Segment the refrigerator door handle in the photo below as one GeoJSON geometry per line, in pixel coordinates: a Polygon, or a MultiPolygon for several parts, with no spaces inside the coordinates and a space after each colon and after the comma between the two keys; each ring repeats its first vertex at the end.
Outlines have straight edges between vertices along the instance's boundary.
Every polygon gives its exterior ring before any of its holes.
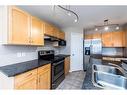
{"type": "Polygon", "coordinates": [[[90,47],[90,53],[91,55],[93,51],[92,50],[93,46],[91,44],[90,47]]]}

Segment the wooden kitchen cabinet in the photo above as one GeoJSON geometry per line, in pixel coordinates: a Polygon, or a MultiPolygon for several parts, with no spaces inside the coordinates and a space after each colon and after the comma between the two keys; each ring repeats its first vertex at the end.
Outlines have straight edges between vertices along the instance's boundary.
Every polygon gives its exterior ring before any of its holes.
{"type": "Polygon", "coordinates": [[[1,23],[0,30],[1,28],[0,35],[2,35],[0,39],[0,43],[4,44],[17,45],[44,45],[44,35],[55,37],[60,39],[64,39],[65,35],[62,31],[62,34],[59,29],[53,25],[46,22],[44,22],[35,17],[34,17],[28,13],[22,10],[17,7],[13,6],[1,6],[0,9],[0,14],[1,16],[0,21],[1,23]]]}
{"type": "Polygon", "coordinates": [[[31,24],[32,22],[31,27],[31,34],[30,41],[31,45],[44,45],[44,38],[43,40],[44,36],[44,32],[43,34],[44,30],[44,23],[41,23],[43,22],[38,19],[39,18],[33,17],[31,17],[31,24]]]}
{"type": "Polygon", "coordinates": [[[95,33],[97,34],[92,34],[92,39],[101,39],[101,34],[99,33],[95,33]]]}
{"type": "Polygon", "coordinates": [[[112,39],[112,33],[110,32],[104,32],[106,33],[102,33],[102,43],[103,47],[112,47],[113,46],[112,39]]]}
{"type": "Polygon", "coordinates": [[[61,31],[59,33],[59,39],[60,39],[64,40],[65,38],[65,33],[61,31]]]}
{"type": "Polygon", "coordinates": [[[85,39],[101,39],[101,34],[100,33],[96,33],[94,34],[87,34],[85,35],[85,39]]]}
{"type": "Polygon", "coordinates": [[[3,37],[1,42],[4,44],[17,45],[44,45],[44,25],[42,28],[42,22],[36,18],[31,16],[31,15],[24,11],[14,6],[8,6],[4,7],[0,7],[0,10],[3,10],[1,11],[0,12],[2,18],[0,18],[0,20],[3,24],[0,27],[2,30],[1,32],[0,30],[0,35],[1,33],[3,37]]]}
{"type": "Polygon", "coordinates": [[[14,88],[18,90],[25,90],[32,89],[30,90],[35,89],[37,89],[37,69],[35,69],[30,71],[29,71],[25,73],[15,76],[14,81],[14,88]]]}
{"type": "Polygon", "coordinates": [[[54,28],[51,24],[45,23],[44,28],[45,26],[44,34],[48,36],[54,36],[54,28]]]}
{"type": "Polygon", "coordinates": [[[67,75],[69,73],[70,67],[70,57],[66,57],[65,59],[64,66],[65,75],[67,75]]]}
{"type": "Polygon", "coordinates": [[[39,90],[44,89],[50,89],[51,85],[50,87],[51,80],[51,76],[50,78],[51,74],[50,71],[51,73],[51,64],[48,64],[48,65],[38,68],[38,89],[41,89],[39,90]]]}
{"type": "Polygon", "coordinates": [[[102,34],[102,39],[103,47],[125,47],[125,32],[123,31],[116,31],[112,32],[107,32],[102,34]]]}
{"type": "Polygon", "coordinates": [[[55,27],[54,28],[53,33],[53,37],[58,38],[59,38],[59,29],[55,27]]]}
{"type": "Polygon", "coordinates": [[[26,79],[26,81],[24,83],[19,86],[18,86],[14,89],[21,90],[36,90],[37,88],[37,81],[36,77],[30,77],[32,78],[26,79]]]}
{"type": "Polygon", "coordinates": [[[7,37],[9,37],[8,42],[10,44],[24,44],[28,45],[29,43],[30,29],[30,15],[27,13],[15,7],[9,7],[9,22],[8,20],[9,24],[9,28],[8,26],[9,30],[8,32],[9,36],[7,37]]]}
{"type": "Polygon", "coordinates": [[[92,36],[94,35],[90,34],[86,34],[85,37],[85,39],[92,39],[92,36]]]}
{"type": "Polygon", "coordinates": [[[50,89],[51,75],[51,64],[48,64],[46,65],[33,70],[26,72],[22,74],[20,74],[14,77],[14,88],[18,90],[28,90],[32,89],[30,90],[39,89],[50,89]]]}
{"type": "Polygon", "coordinates": [[[58,38],[59,39],[64,40],[65,38],[65,33],[61,31],[57,28],[55,26],[54,31],[54,37],[58,38]]]}
{"type": "Polygon", "coordinates": [[[125,31],[123,31],[123,47],[127,47],[126,43],[126,39],[127,35],[125,31]]]}
{"type": "Polygon", "coordinates": [[[124,38],[123,31],[119,31],[117,32],[112,32],[112,39],[113,47],[123,47],[124,45],[124,40],[123,36],[124,38]]]}

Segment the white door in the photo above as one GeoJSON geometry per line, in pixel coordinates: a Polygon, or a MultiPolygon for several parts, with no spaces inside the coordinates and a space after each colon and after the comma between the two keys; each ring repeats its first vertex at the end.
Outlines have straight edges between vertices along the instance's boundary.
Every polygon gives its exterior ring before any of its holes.
{"type": "Polygon", "coordinates": [[[81,33],[72,33],[71,36],[71,71],[74,71],[83,70],[83,34],[81,33]]]}

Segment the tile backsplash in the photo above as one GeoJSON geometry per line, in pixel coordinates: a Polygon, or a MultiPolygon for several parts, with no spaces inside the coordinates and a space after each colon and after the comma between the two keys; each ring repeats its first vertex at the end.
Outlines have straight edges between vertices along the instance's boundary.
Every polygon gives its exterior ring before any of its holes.
{"type": "Polygon", "coordinates": [[[41,47],[39,47],[38,46],[37,51],[42,50],[54,50],[55,52],[55,54],[59,54],[60,52],[60,48],[54,47],[52,46],[52,42],[47,42],[46,41],[45,46],[41,47]]]}
{"type": "Polygon", "coordinates": [[[37,47],[25,46],[16,46],[4,45],[0,45],[0,66],[8,65],[21,62],[32,60],[37,59],[37,52],[36,54],[37,47]],[[23,54],[22,56],[20,55],[23,54]]]}
{"type": "Polygon", "coordinates": [[[123,56],[123,48],[104,48],[103,46],[102,50],[102,54],[105,55],[116,55],[123,56]]]}
{"type": "Polygon", "coordinates": [[[32,46],[19,46],[5,45],[1,45],[0,43],[0,66],[8,65],[16,63],[18,63],[26,61],[33,60],[38,58],[38,54],[37,51],[40,50],[55,50],[55,54],[59,54],[60,52],[60,48],[55,48],[50,44],[52,43],[45,43],[45,46],[40,47],[32,46]]]}

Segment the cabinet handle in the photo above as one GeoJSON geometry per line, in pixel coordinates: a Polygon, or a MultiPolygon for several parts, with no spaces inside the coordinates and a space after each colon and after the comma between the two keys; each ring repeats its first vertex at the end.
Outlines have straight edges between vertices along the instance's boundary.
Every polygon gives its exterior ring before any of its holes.
{"type": "Polygon", "coordinates": [[[30,39],[29,42],[30,43],[31,43],[30,39]]]}
{"type": "Polygon", "coordinates": [[[40,76],[39,78],[39,84],[40,82],[40,76]]]}
{"type": "Polygon", "coordinates": [[[27,74],[27,77],[31,76],[32,74],[31,72],[28,76],[27,74]]]}
{"type": "Polygon", "coordinates": [[[29,37],[29,43],[31,43],[31,37],[29,37]]]}

